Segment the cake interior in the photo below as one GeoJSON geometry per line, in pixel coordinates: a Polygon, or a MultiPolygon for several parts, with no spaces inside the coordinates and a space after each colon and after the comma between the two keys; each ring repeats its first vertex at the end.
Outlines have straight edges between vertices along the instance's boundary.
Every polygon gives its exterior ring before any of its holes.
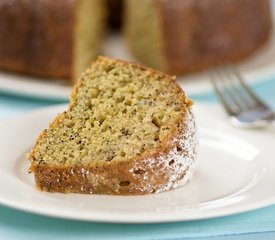
{"type": "Polygon", "coordinates": [[[157,5],[157,1],[153,0],[126,0],[125,3],[127,9],[125,18],[124,20],[126,35],[128,39],[127,43],[133,54],[138,59],[145,64],[156,69],[163,69],[164,60],[163,53],[163,42],[160,24],[159,18],[159,14],[157,5]]]}
{"type": "Polygon", "coordinates": [[[153,73],[149,70],[134,67],[122,62],[100,58],[91,67],[82,78],[82,81],[77,90],[69,111],[62,113],[52,125],[52,126],[38,142],[33,152],[33,163],[41,165],[49,164],[54,165],[65,166],[75,164],[88,164],[93,162],[122,161],[139,156],[148,151],[153,151],[175,130],[172,126],[176,127],[186,108],[185,96],[177,85],[171,83],[171,78],[165,75],[153,73]]]}
{"type": "Polygon", "coordinates": [[[104,19],[106,16],[104,2],[104,0],[83,0],[79,2],[75,16],[76,20],[76,26],[74,36],[74,53],[73,51],[74,60],[73,76],[75,82],[83,71],[90,65],[92,60],[99,54],[103,31],[105,22],[104,19]]]}

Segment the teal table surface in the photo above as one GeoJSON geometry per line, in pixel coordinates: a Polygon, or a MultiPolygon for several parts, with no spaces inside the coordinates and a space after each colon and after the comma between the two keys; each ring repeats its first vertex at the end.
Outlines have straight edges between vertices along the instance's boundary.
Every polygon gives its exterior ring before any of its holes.
{"type": "MultiPolygon", "coordinates": [[[[0,205],[0,239],[81,239],[179,239],[214,240],[261,239],[275,239],[275,205],[249,212],[226,217],[197,221],[184,222],[161,224],[113,224],[65,220],[32,214],[0,205]]],[[[59,103],[54,101],[33,99],[20,97],[0,92],[0,123],[20,115],[29,111],[59,103]]],[[[275,76],[252,84],[253,89],[272,107],[275,109],[275,76]]],[[[194,94],[190,96],[196,101],[212,102],[216,104],[217,100],[212,92],[206,92],[198,94],[194,94]]]]}

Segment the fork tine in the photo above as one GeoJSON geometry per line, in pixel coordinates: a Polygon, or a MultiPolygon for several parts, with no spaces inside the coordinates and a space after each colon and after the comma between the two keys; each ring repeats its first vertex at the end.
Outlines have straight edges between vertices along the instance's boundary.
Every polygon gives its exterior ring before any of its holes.
{"type": "Polygon", "coordinates": [[[227,67],[228,70],[232,72],[232,74],[234,74],[242,87],[247,94],[256,104],[259,104],[264,107],[268,108],[266,104],[258,98],[256,94],[253,91],[247,84],[236,67],[232,66],[232,64],[229,64],[227,67]]]}
{"type": "Polygon", "coordinates": [[[225,87],[224,88],[226,93],[227,93],[231,100],[238,108],[238,112],[247,110],[248,107],[250,107],[251,103],[250,99],[242,94],[242,92],[239,87],[240,85],[238,79],[237,80],[237,85],[236,82],[236,77],[232,72],[228,71],[227,66],[216,69],[218,70],[216,71],[220,73],[220,82],[224,81],[223,82],[225,87]]]}
{"type": "Polygon", "coordinates": [[[215,91],[225,109],[230,116],[230,121],[234,126],[241,127],[255,128],[256,127],[262,127],[267,125],[275,119],[275,116],[271,109],[262,101],[261,101],[245,82],[240,73],[231,65],[210,70],[206,71],[213,85],[215,91]]]}
{"type": "Polygon", "coordinates": [[[260,106],[264,108],[268,109],[267,105],[258,98],[248,86],[245,82],[241,75],[235,67],[231,64],[230,64],[223,67],[219,67],[213,70],[207,72],[211,74],[211,81],[214,86],[216,92],[219,91],[218,95],[220,99],[222,98],[223,105],[227,104],[227,108],[231,108],[230,114],[231,112],[237,114],[241,112],[245,112],[253,109],[260,106]],[[234,106],[231,104],[234,103],[234,106]]]}
{"type": "Polygon", "coordinates": [[[237,110],[232,108],[231,105],[225,97],[223,93],[224,89],[224,87],[221,87],[220,84],[217,83],[220,82],[221,78],[217,76],[217,75],[214,70],[208,70],[207,73],[210,78],[211,81],[215,91],[220,100],[228,114],[231,115],[233,115],[237,113],[238,112],[237,110]]]}
{"type": "Polygon", "coordinates": [[[225,65],[222,70],[228,80],[228,84],[230,84],[231,93],[233,94],[234,92],[234,96],[231,96],[238,99],[238,103],[244,112],[245,111],[255,107],[256,103],[255,102],[248,93],[247,91],[240,82],[239,78],[238,77],[235,73],[234,68],[232,65],[225,65]]]}

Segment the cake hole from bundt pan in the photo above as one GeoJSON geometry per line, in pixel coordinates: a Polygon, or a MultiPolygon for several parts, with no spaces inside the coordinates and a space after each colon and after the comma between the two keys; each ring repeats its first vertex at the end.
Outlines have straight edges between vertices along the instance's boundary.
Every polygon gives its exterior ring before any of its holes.
{"type": "Polygon", "coordinates": [[[130,184],[130,182],[128,181],[121,181],[119,184],[119,186],[123,187],[131,185],[130,184]]]}
{"type": "Polygon", "coordinates": [[[125,105],[129,106],[133,105],[132,104],[131,100],[127,99],[125,102],[125,105]]]}
{"type": "Polygon", "coordinates": [[[156,117],[153,117],[152,121],[151,122],[158,128],[162,127],[161,126],[160,122],[159,121],[156,117]]]}
{"type": "Polygon", "coordinates": [[[176,148],[178,152],[181,152],[183,149],[179,146],[176,147],[176,148]]]}
{"type": "Polygon", "coordinates": [[[121,153],[120,151],[120,156],[125,157],[126,153],[122,151],[121,153]]]}
{"type": "Polygon", "coordinates": [[[169,166],[173,165],[175,162],[174,158],[173,160],[169,161],[169,166]]]}
{"type": "Polygon", "coordinates": [[[159,135],[157,133],[154,138],[154,141],[159,141],[160,139],[159,140],[159,135]]]}
{"type": "Polygon", "coordinates": [[[139,174],[140,175],[145,173],[145,171],[141,169],[136,169],[136,171],[135,169],[133,173],[135,174],[139,174]]]}

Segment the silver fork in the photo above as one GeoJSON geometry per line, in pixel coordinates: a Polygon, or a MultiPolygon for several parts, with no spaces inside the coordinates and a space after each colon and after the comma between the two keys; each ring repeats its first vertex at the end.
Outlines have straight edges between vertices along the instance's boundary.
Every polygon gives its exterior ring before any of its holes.
{"type": "Polygon", "coordinates": [[[211,69],[207,71],[215,90],[217,95],[221,101],[226,111],[229,115],[231,124],[237,127],[248,128],[252,128],[265,127],[271,125],[275,125],[275,117],[274,113],[271,108],[266,105],[252,90],[245,82],[239,71],[232,65],[227,65],[215,69],[211,69]]]}

